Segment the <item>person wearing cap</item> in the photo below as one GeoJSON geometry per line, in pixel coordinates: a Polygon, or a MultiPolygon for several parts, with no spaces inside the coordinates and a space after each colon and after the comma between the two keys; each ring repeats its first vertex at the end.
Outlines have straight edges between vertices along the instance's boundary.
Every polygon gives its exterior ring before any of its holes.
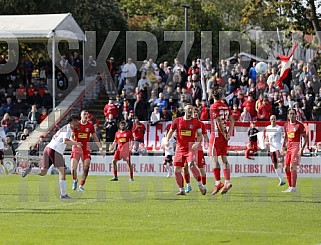
{"type": "Polygon", "coordinates": [[[60,199],[68,199],[70,198],[66,192],[66,178],[65,161],[63,157],[63,153],[67,145],[82,147],[82,143],[70,140],[71,134],[72,134],[72,130],[77,129],[78,126],[79,116],[75,114],[71,114],[66,121],[69,123],[62,127],[52,138],[49,144],[45,147],[40,165],[40,168],[33,167],[30,163],[29,167],[22,170],[22,177],[26,177],[29,174],[34,174],[42,176],[46,175],[51,165],[53,165],[58,169],[59,175],[60,199]]]}

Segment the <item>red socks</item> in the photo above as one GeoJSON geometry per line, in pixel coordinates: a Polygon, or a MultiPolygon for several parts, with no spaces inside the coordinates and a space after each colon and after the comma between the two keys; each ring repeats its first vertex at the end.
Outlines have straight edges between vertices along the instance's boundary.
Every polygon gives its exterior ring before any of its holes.
{"type": "Polygon", "coordinates": [[[199,169],[195,166],[191,166],[190,169],[192,173],[194,178],[198,181],[201,181],[201,177],[199,169]]]}
{"type": "Polygon", "coordinates": [[[214,178],[216,181],[220,181],[221,177],[220,176],[220,168],[213,168],[212,170],[214,178]]]}
{"type": "Polygon", "coordinates": [[[184,174],[184,178],[186,183],[189,184],[190,182],[190,174],[188,173],[186,174],[184,174]]]}
{"type": "Polygon", "coordinates": [[[183,176],[181,172],[175,172],[175,177],[177,184],[179,188],[183,188],[184,184],[183,186],[184,179],[183,181],[183,176]]]}
{"type": "Polygon", "coordinates": [[[290,173],[293,173],[289,171],[287,172],[286,173],[286,177],[289,187],[292,187],[292,174],[290,173]]]}
{"type": "Polygon", "coordinates": [[[295,170],[291,172],[291,180],[292,186],[290,187],[296,187],[297,177],[297,170],[295,170]]]}
{"type": "Polygon", "coordinates": [[[224,176],[225,180],[230,180],[230,169],[224,169],[223,172],[224,172],[224,176]]]}
{"type": "Polygon", "coordinates": [[[114,177],[117,178],[117,170],[114,170],[114,177]]]}
{"type": "Polygon", "coordinates": [[[86,181],[82,179],[80,181],[80,185],[83,186],[84,186],[84,185],[86,181]]]}

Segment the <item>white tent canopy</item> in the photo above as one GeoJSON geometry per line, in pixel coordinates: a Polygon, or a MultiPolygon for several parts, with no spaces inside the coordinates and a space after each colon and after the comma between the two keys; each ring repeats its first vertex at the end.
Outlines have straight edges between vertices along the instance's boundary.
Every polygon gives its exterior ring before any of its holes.
{"type": "MultiPolygon", "coordinates": [[[[51,14],[29,15],[4,15],[0,16],[0,40],[5,41],[15,40],[26,42],[42,42],[50,40],[52,44],[52,59],[53,67],[52,65],[53,74],[52,78],[53,86],[52,97],[53,95],[53,110],[56,106],[55,99],[55,79],[56,47],[56,39],[67,40],[76,40],[85,42],[86,38],[84,33],[70,13],[65,14],[51,14]]],[[[85,45],[83,43],[83,54],[85,45]]],[[[85,71],[84,66],[82,71],[85,71]]]]}
{"type": "Polygon", "coordinates": [[[14,38],[21,39],[25,39],[27,41],[39,41],[46,40],[52,37],[53,32],[55,32],[55,37],[63,39],[76,39],[81,41],[85,41],[85,34],[74,19],[70,13],[65,14],[51,14],[29,15],[4,15],[0,16],[0,39],[10,39],[14,38]]]}

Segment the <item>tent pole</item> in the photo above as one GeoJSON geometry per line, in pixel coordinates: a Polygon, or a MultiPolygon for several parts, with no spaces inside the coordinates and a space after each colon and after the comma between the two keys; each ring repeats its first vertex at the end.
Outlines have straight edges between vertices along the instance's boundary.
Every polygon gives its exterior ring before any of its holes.
{"type": "Polygon", "coordinates": [[[53,32],[52,47],[52,87],[53,85],[52,89],[53,105],[53,109],[54,111],[56,107],[55,98],[56,94],[55,87],[55,57],[56,59],[55,54],[56,56],[55,49],[55,32],[53,32]]]}

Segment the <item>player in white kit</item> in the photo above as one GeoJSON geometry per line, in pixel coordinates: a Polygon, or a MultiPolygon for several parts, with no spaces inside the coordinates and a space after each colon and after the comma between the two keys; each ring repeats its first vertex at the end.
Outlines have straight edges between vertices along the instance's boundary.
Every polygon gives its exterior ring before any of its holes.
{"type": "Polygon", "coordinates": [[[280,153],[282,146],[282,140],[284,135],[284,131],[282,127],[276,124],[276,116],[271,114],[270,119],[271,124],[266,127],[265,132],[265,143],[269,143],[270,149],[270,155],[275,171],[276,174],[279,179],[279,186],[281,186],[285,184],[285,182],[282,176],[282,172],[283,158],[280,153]]]}
{"type": "Polygon", "coordinates": [[[31,165],[27,168],[22,170],[22,178],[31,173],[42,176],[46,175],[48,170],[51,165],[53,165],[58,169],[59,175],[60,197],[62,199],[66,199],[70,198],[66,192],[66,181],[65,162],[63,156],[64,151],[67,145],[73,145],[81,147],[83,143],[70,140],[72,130],[77,128],[79,119],[81,118],[77,115],[73,114],[67,118],[68,124],[64,126],[58,131],[56,133],[52,138],[50,142],[45,148],[43,152],[43,156],[40,164],[40,168],[33,168],[31,165]]]}

